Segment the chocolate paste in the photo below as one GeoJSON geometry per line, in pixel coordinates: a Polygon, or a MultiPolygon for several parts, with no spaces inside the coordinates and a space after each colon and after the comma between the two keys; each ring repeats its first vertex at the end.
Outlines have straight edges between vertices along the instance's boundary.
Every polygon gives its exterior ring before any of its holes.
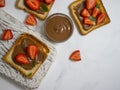
{"type": "Polygon", "coordinates": [[[81,13],[83,9],[84,9],[86,5],[85,6],[86,2],[85,0],[84,2],[83,2],[79,4],[74,8],[76,12],[75,13],[82,24],[83,28],[86,30],[90,29],[92,26],[93,25],[86,25],[83,23],[84,17],[81,16],[81,13]]]}
{"type": "Polygon", "coordinates": [[[47,56],[45,52],[43,52],[42,48],[39,48],[39,51],[35,59],[36,60],[31,60],[28,56],[28,58],[30,62],[29,64],[24,64],[18,63],[15,59],[16,55],[20,53],[25,53],[26,55],[27,51],[26,50],[27,46],[31,44],[36,45],[36,43],[35,43],[31,40],[28,38],[24,38],[21,42],[20,44],[16,45],[14,50],[12,56],[14,62],[22,67],[27,70],[29,70],[33,68],[36,64],[41,63],[42,64],[44,60],[45,60],[47,56]]]}
{"type": "Polygon", "coordinates": [[[55,14],[53,15],[47,19],[45,29],[46,27],[46,32],[49,38],[53,40],[53,41],[60,42],[67,40],[71,35],[73,31],[73,27],[69,18],[68,17],[68,16],[61,14],[55,14]]]}

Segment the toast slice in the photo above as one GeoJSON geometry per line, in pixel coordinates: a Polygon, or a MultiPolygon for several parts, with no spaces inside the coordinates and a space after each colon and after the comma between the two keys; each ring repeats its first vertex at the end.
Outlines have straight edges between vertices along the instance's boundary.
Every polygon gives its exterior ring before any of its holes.
{"type": "Polygon", "coordinates": [[[21,9],[31,14],[33,14],[40,19],[39,19],[44,20],[48,16],[50,10],[50,11],[55,1],[55,0],[53,0],[53,2],[49,4],[46,4],[47,3],[41,2],[41,4],[40,4],[40,9],[41,7],[44,8],[43,10],[38,10],[39,11],[32,10],[27,7],[25,3],[25,0],[18,0],[16,6],[17,6],[17,8],[21,9]],[[47,8],[47,11],[46,11],[47,8]],[[44,9],[45,9],[45,10],[44,9]]]}
{"type": "Polygon", "coordinates": [[[85,35],[94,30],[100,27],[109,23],[110,23],[110,19],[105,9],[101,0],[96,0],[97,4],[101,5],[100,6],[100,8],[101,12],[106,14],[106,18],[105,19],[102,23],[94,25],[86,25],[82,24],[84,23],[84,19],[83,21],[84,17],[80,15],[82,14],[81,13],[84,7],[85,9],[86,7],[86,1],[88,0],[77,0],[71,4],[69,8],[70,8],[70,11],[77,25],[79,30],[82,35],[85,35]]]}
{"type": "Polygon", "coordinates": [[[44,44],[44,43],[40,41],[32,35],[27,33],[26,33],[22,35],[21,36],[15,43],[5,56],[4,59],[6,62],[19,71],[25,75],[26,77],[31,78],[33,77],[35,73],[43,63],[46,59],[50,51],[46,44],[44,44]],[[37,62],[36,64],[35,60],[28,65],[26,65],[16,62],[15,57],[17,54],[23,52],[22,48],[23,49],[26,49],[27,45],[28,45],[30,44],[34,44],[38,46],[40,54],[37,58],[37,60],[36,58],[37,62]]]}

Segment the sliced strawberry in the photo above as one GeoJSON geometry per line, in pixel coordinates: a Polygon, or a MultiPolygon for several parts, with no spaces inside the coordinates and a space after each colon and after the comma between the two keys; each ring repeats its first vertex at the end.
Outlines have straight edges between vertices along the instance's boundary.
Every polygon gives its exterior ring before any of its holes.
{"type": "Polygon", "coordinates": [[[90,15],[89,11],[85,8],[84,8],[81,13],[82,16],[85,17],[89,17],[90,15]]]}
{"type": "Polygon", "coordinates": [[[5,30],[5,31],[2,37],[3,40],[9,40],[13,38],[13,34],[11,30],[9,29],[5,30]]]}
{"type": "Polygon", "coordinates": [[[22,53],[18,53],[20,54],[16,55],[16,57],[15,57],[17,62],[21,64],[29,64],[30,63],[26,55],[27,54],[22,53]]]}
{"type": "Polygon", "coordinates": [[[97,4],[96,0],[87,0],[86,3],[87,10],[88,9],[93,9],[96,5],[97,4]]]}
{"type": "Polygon", "coordinates": [[[95,7],[93,10],[92,16],[96,18],[101,12],[100,9],[95,7]]]}
{"type": "Polygon", "coordinates": [[[94,9],[93,8],[92,16],[96,18],[101,12],[100,7],[100,5],[98,3],[94,9]]]}
{"type": "Polygon", "coordinates": [[[89,18],[84,18],[84,24],[89,25],[95,25],[95,21],[94,21],[89,18]]]}
{"type": "Polygon", "coordinates": [[[50,4],[55,0],[43,0],[46,2],[44,3],[50,4]]]}
{"type": "Polygon", "coordinates": [[[36,10],[40,9],[40,0],[25,0],[26,5],[32,10],[36,10]]]}
{"type": "Polygon", "coordinates": [[[98,24],[102,23],[105,19],[106,18],[106,14],[104,13],[102,13],[98,16],[97,23],[98,24]]]}
{"type": "Polygon", "coordinates": [[[5,5],[5,0],[0,0],[0,7],[4,7],[5,5]]]}
{"type": "Polygon", "coordinates": [[[27,48],[27,52],[29,57],[33,60],[35,59],[37,54],[38,54],[38,46],[34,45],[29,45],[27,48]]]}
{"type": "Polygon", "coordinates": [[[81,59],[80,52],[81,51],[77,50],[75,51],[71,54],[70,59],[76,61],[80,61],[81,59]]]}
{"type": "Polygon", "coordinates": [[[31,25],[33,26],[37,24],[37,21],[34,15],[32,14],[31,14],[27,17],[26,22],[26,24],[31,25]]]}

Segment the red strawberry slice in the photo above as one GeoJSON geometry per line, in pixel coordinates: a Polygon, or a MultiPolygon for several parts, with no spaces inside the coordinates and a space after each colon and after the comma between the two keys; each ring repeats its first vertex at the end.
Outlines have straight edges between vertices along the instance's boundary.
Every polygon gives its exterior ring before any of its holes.
{"type": "Polygon", "coordinates": [[[95,25],[96,24],[95,21],[94,21],[89,18],[84,18],[84,24],[89,25],[95,25]]]}
{"type": "Polygon", "coordinates": [[[98,16],[97,23],[98,24],[102,23],[105,19],[106,18],[106,14],[104,13],[102,13],[98,16]]]}
{"type": "Polygon", "coordinates": [[[87,0],[86,3],[87,10],[88,9],[93,9],[96,5],[97,4],[96,0],[87,0]]]}
{"type": "Polygon", "coordinates": [[[80,61],[81,59],[80,52],[81,51],[77,50],[75,51],[71,54],[70,59],[76,61],[80,61]]]}
{"type": "Polygon", "coordinates": [[[100,7],[100,5],[98,3],[94,9],[93,8],[92,16],[96,18],[101,12],[100,7]]]}
{"type": "Polygon", "coordinates": [[[18,53],[20,54],[16,55],[16,57],[15,57],[17,62],[23,64],[29,64],[30,63],[26,55],[27,54],[22,53],[18,53]]]}
{"type": "Polygon", "coordinates": [[[2,37],[3,40],[9,40],[13,38],[13,34],[11,30],[9,29],[5,30],[5,31],[2,37]]]}
{"type": "Polygon", "coordinates": [[[85,8],[84,8],[81,13],[82,16],[85,17],[90,17],[90,15],[89,11],[85,8]]]}
{"type": "Polygon", "coordinates": [[[25,0],[26,5],[32,10],[36,10],[40,9],[40,0],[25,0]]]}
{"type": "Polygon", "coordinates": [[[29,45],[27,48],[27,52],[30,58],[33,60],[35,59],[38,53],[38,46],[34,45],[29,45]]]}
{"type": "Polygon", "coordinates": [[[37,21],[34,15],[32,14],[31,14],[27,17],[26,22],[26,24],[31,25],[33,26],[37,24],[37,21]]]}
{"type": "Polygon", "coordinates": [[[5,5],[5,0],[0,0],[0,7],[4,7],[5,5]]]}
{"type": "Polygon", "coordinates": [[[92,16],[96,18],[100,13],[101,12],[100,9],[95,7],[93,10],[93,12],[92,16]]]}
{"type": "Polygon", "coordinates": [[[50,4],[55,0],[45,0],[45,3],[50,4]]]}

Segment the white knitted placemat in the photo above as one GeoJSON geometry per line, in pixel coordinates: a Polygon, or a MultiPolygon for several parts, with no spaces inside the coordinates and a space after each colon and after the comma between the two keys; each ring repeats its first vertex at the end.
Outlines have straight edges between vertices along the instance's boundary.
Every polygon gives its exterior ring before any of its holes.
{"type": "Polygon", "coordinates": [[[14,35],[14,39],[6,41],[1,40],[1,37],[0,38],[0,73],[2,73],[4,75],[17,82],[26,88],[31,89],[37,88],[40,84],[40,83],[44,77],[46,75],[48,70],[52,64],[55,58],[56,54],[56,50],[54,46],[43,36],[39,33],[31,30],[29,29],[23,24],[13,17],[8,14],[4,11],[0,9],[0,36],[2,36],[3,33],[5,29],[11,29],[14,35]],[[36,73],[33,77],[34,78],[30,79],[27,78],[22,74],[20,72],[13,68],[3,60],[4,55],[5,55],[15,42],[21,34],[25,33],[23,32],[27,32],[33,35],[37,38],[43,42],[50,48],[50,52],[48,57],[43,64],[36,73]]]}

